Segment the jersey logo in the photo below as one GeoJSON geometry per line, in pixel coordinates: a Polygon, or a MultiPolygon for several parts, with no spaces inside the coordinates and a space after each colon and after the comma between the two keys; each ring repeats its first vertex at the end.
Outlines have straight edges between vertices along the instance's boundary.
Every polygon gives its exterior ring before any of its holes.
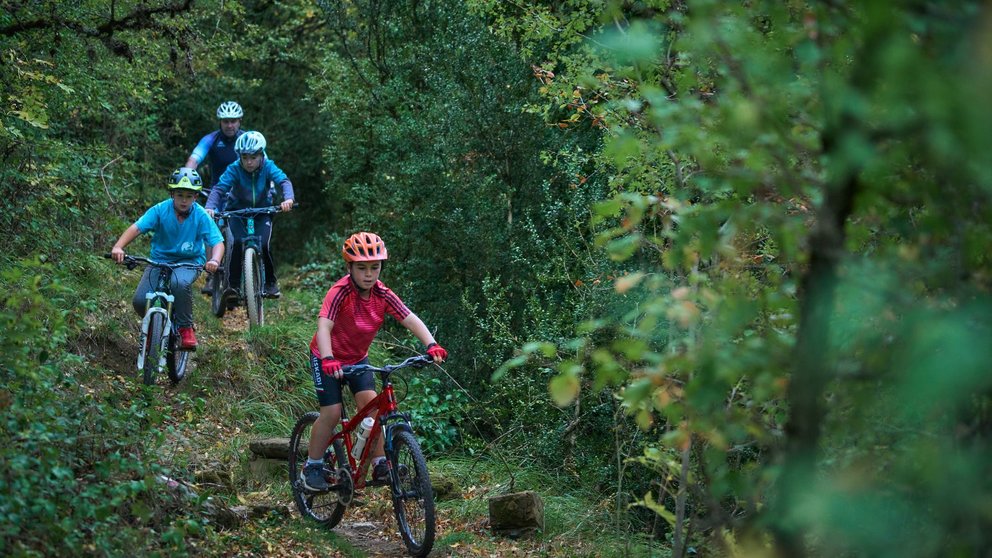
{"type": "Polygon", "coordinates": [[[185,242],[180,246],[180,251],[184,253],[193,253],[194,251],[194,243],[192,242],[185,242]]]}

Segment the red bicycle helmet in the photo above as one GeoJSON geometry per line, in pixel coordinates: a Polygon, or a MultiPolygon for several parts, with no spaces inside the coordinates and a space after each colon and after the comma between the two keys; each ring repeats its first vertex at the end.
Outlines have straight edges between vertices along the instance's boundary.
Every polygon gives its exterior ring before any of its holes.
{"type": "Polygon", "coordinates": [[[342,255],[347,263],[365,261],[376,261],[388,259],[388,253],[385,245],[382,239],[376,234],[367,232],[361,232],[351,235],[343,244],[342,255]]]}

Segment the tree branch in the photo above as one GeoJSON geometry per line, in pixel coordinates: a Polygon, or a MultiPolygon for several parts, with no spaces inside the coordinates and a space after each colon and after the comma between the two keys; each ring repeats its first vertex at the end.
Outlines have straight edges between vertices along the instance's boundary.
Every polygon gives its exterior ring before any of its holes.
{"type": "MultiPolygon", "coordinates": [[[[113,6],[108,20],[95,28],[83,22],[62,17],[54,12],[48,17],[42,17],[27,21],[17,23],[0,28],[0,36],[7,37],[31,31],[39,30],[63,28],[71,30],[83,36],[105,40],[111,39],[115,33],[126,30],[134,30],[154,28],[160,29],[164,27],[152,18],[158,15],[170,15],[174,16],[190,10],[192,6],[193,0],[184,0],[180,3],[174,3],[153,7],[143,6],[136,9],[121,19],[116,19],[113,6]]],[[[17,16],[8,9],[8,13],[17,20],[17,16]]]]}

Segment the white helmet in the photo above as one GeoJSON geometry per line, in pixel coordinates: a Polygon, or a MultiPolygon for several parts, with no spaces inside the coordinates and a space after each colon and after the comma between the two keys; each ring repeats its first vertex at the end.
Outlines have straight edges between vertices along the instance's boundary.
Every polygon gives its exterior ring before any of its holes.
{"type": "Polygon", "coordinates": [[[243,117],[243,108],[236,102],[232,101],[228,101],[221,104],[218,108],[216,114],[218,119],[238,119],[243,117]]]}
{"type": "Polygon", "coordinates": [[[253,154],[260,151],[264,153],[266,145],[266,141],[264,137],[260,132],[254,131],[248,131],[241,135],[237,140],[234,147],[236,153],[240,154],[253,154]]]}

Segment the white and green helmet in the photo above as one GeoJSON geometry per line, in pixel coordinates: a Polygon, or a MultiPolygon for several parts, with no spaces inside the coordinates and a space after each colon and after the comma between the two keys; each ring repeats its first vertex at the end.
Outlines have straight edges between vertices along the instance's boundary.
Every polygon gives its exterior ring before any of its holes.
{"type": "Polygon", "coordinates": [[[254,154],[260,152],[264,153],[266,146],[266,141],[264,137],[260,132],[254,131],[248,131],[241,135],[237,140],[234,147],[236,153],[240,155],[245,154],[254,154]]]}
{"type": "Polygon", "coordinates": [[[216,113],[218,119],[239,119],[243,117],[243,109],[237,102],[231,101],[226,101],[219,106],[216,113]]]}

